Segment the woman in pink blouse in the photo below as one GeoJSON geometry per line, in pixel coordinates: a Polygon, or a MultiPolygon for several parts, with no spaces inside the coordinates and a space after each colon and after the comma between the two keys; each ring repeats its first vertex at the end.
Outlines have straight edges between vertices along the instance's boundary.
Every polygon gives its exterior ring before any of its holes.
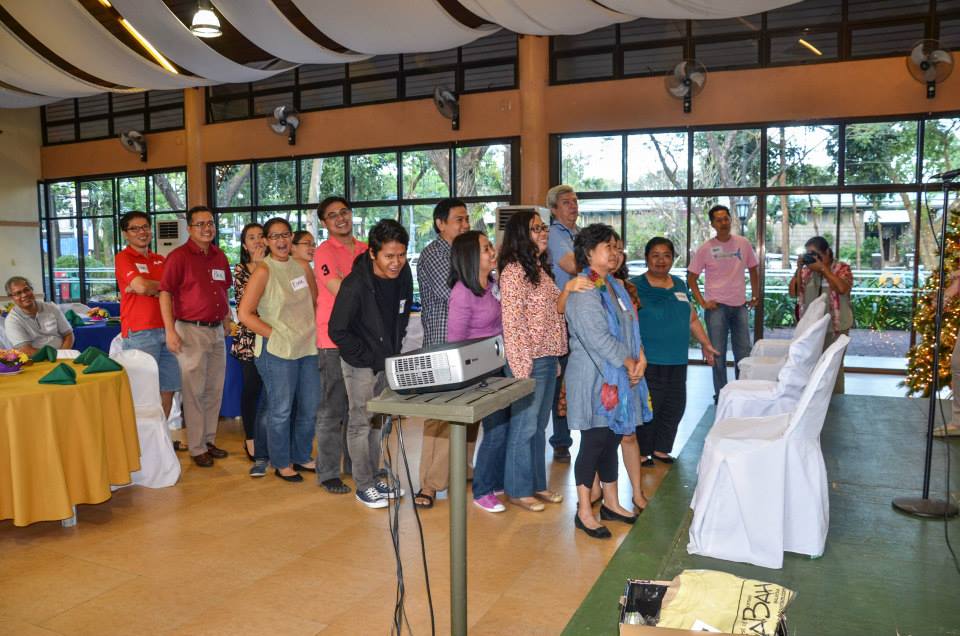
{"type": "Polygon", "coordinates": [[[504,482],[505,490],[512,503],[531,511],[541,511],[545,508],[542,502],[561,503],[562,495],[547,489],[545,458],[545,432],[555,388],[558,368],[558,357],[567,352],[567,335],[565,321],[557,307],[561,293],[554,281],[547,255],[548,226],[534,212],[524,211],[513,215],[506,225],[499,260],[502,320],[509,375],[521,378],[533,378],[536,382],[534,393],[513,404],[508,432],[504,482]]]}

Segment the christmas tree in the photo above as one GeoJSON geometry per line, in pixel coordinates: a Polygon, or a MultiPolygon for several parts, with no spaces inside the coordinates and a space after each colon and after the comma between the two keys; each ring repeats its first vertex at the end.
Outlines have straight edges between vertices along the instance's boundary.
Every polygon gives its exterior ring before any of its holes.
{"type": "MultiPolygon", "coordinates": [[[[913,320],[914,329],[917,335],[917,344],[908,351],[908,365],[906,379],[903,383],[909,396],[921,395],[925,397],[930,396],[934,353],[937,291],[941,275],[940,270],[934,270],[928,277],[919,293],[913,320]]],[[[956,298],[945,301],[942,327],[937,389],[951,386],[951,359],[960,326],[960,305],[956,298]]],[[[947,234],[943,241],[946,252],[945,267],[947,284],[960,266],[960,201],[955,200],[950,206],[947,234]]]]}

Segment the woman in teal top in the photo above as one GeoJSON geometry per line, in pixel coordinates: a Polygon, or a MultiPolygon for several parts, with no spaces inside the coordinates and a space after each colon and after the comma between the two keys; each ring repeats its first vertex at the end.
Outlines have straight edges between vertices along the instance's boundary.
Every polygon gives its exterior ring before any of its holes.
{"type": "Polygon", "coordinates": [[[670,454],[686,404],[686,380],[689,343],[691,332],[700,344],[707,364],[712,366],[717,351],[711,344],[694,307],[689,300],[687,287],[681,279],[669,273],[675,259],[674,245],[668,238],[654,237],[645,245],[645,257],[648,269],[644,274],[631,279],[637,289],[641,307],[638,312],[640,332],[648,364],[645,374],[653,406],[653,421],[637,427],[637,437],[644,466],[654,466],[654,459],[670,465],[674,461],[670,454]]]}

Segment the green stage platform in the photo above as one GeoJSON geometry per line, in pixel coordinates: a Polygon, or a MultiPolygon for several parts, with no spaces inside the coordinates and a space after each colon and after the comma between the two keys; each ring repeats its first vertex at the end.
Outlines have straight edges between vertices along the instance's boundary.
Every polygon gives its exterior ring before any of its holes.
{"type": "MultiPolygon", "coordinates": [[[[799,592],[787,615],[791,636],[871,636],[960,634],[960,580],[945,541],[943,520],[920,520],[898,513],[889,504],[894,497],[921,495],[927,400],[860,396],[836,396],[833,401],[821,436],[830,487],[830,527],[824,556],[818,560],[787,553],[781,571],[687,554],[686,550],[691,512],[688,507],[696,482],[696,468],[714,413],[710,407],[639,521],[635,525],[563,632],[571,636],[617,633],[617,603],[627,578],[670,579],[684,569],[712,569],[781,584],[799,592]]],[[[932,491],[943,498],[948,448],[951,464],[951,499],[956,502],[960,493],[960,438],[950,442],[934,441],[932,491]]],[[[960,522],[956,518],[948,523],[952,546],[960,554],[960,522]]],[[[945,402],[944,411],[949,418],[950,406],[945,402]]]]}

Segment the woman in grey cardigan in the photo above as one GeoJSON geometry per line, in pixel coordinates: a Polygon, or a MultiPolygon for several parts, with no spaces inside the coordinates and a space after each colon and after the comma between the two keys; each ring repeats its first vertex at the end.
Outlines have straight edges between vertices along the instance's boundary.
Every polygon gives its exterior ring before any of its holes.
{"type": "Polygon", "coordinates": [[[599,475],[604,495],[599,518],[632,524],[637,518],[619,504],[617,481],[618,463],[617,450],[622,434],[633,431],[638,423],[651,419],[643,373],[647,364],[641,345],[636,311],[625,289],[611,274],[616,261],[616,235],[611,227],[596,223],[581,230],[574,243],[574,253],[578,269],[594,283],[594,290],[572,295],[567,299],[566,316],[570,338],[570,354],[566,378],[569,425],[571,429],[581,431],[580,447],[574,467],[578,498],[575,526],[594,538],[606,538],[612,536],[593,513],[590,492],[595,475],[599,475]]]}

